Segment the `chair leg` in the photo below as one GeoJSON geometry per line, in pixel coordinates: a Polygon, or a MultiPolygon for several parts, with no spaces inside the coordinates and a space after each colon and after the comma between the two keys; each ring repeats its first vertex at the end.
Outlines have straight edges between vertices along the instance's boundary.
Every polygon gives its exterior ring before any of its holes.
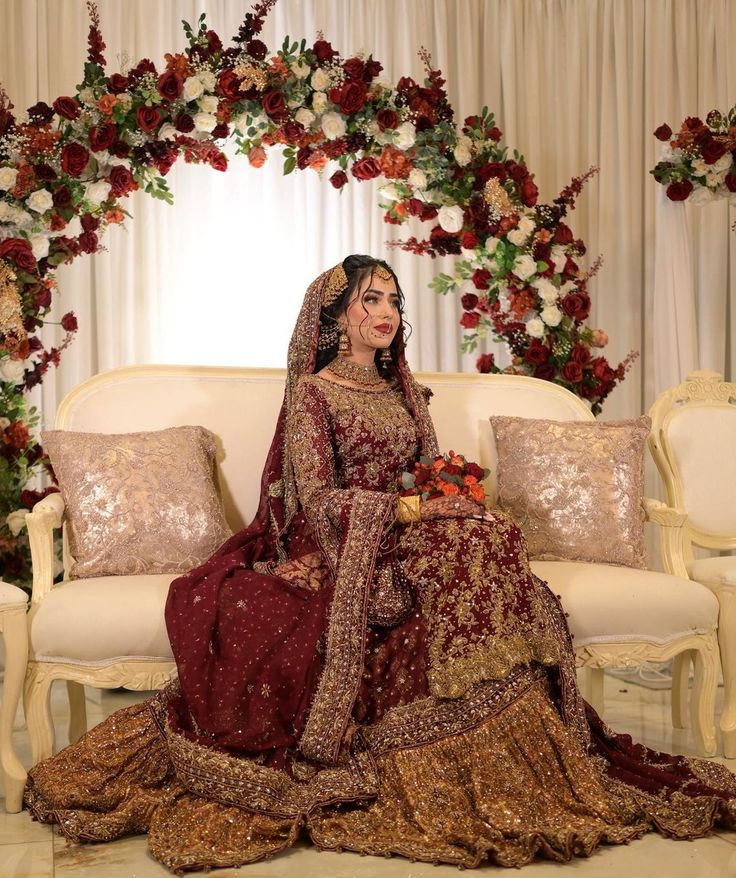
{"type": "Polygon", "coordinates": [[[67,683],[67,690],[70,708],[69,733],[69,742],[74,744],[87,730],[87,721],[85,691],[83,684],[68,680],[67,683]]]}
{"type": "Polygon", "coordinates": [[[0,706],[0,768],[3,774],[5,790],[5,805],[7,813],[18,813],[22,807],[22,799],[27,773],[14,752],[12,739],[14,722],[18,703],[26,671],[28,638],[25,605],[3,609],[1,624],[5,649],[5,670],[3,690],[0,706]]]}
{"type": "Polygon", "coordinates": [[[27,671],[24,689],[24,705],[29,735],[31,740],[32,759],[33,765],[51,756],[54,748],[54,730],[50,707],[50,690],[53,678],[45,675],[43,670],[36,662],[30,662],[27,671]]]}
{"type": "Polygon", "coordinates": [[[718,665],[717,656],[717,638],[712,634],[702,648],[694,650],[694,680],[690,703],[691,725],[696,749],[701,756],[712,756],[716,753],[717,745],[714,715],[718,665]]]}
{"type": "Polygon", "coordinates": [[[716,593],[720,604],[718,631],[718,638],[724,687],[724,702],[720,720],[723,742],[723,753],[726,758],[736,758],[736,641],[736,589],[722,586],[716,593]]]}
{"type": "Polygon", "coordinates": [[[689,676],[692,657],[692,650],[685,650],[674,657],[672,671],[672,723],[674,728],[682,729],[686,727],[689,690],[689,676]]]}

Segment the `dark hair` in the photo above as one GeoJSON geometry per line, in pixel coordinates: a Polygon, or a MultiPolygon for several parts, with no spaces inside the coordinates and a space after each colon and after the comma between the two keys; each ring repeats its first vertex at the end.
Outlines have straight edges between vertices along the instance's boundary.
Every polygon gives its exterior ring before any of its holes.
{"type": "MultiPolygon", "coordinates": [[[[389,272],[394,281],[398,297],[398,308],[400,323],[396,334],[390,346],[391,356],[391,363],[383,363],[380,358],[381,351],[376,349],[375,362],[381,376],[388,379],[396,377],[399,358],[404,352],[407,338],[406,329],[408,325],[404,318],[404,309],[405,299],[397,277],[391,266],[383,260],[366,255],[352,254],[343,259],[342,266],[348,279],[347,289],[328,307],[322,309],[320,316],[320,327],[328,330],[334,327],[337,320],[346,310],[355,290],[359,289],[366,277],[371,276],[378,266],[389,272]]],[[[336,338],[333,344],[325,349],[318,349],[315,372],[319,371],[337,356],[338,342],[336,338]]]]}

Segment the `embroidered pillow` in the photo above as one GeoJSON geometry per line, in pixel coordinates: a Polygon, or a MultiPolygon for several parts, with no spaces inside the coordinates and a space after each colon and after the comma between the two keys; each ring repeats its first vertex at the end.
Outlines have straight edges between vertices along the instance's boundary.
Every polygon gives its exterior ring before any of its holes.
{"type": "Polygon", "coordinates": [[[514,518],[525,534],[531,558],[588,561],[642,568],[646,566],[642,504],[644,447],[651,425],[649,417],[615,422],[569,422],[496,416],[490,418],[495,435],[498,457],[498,504],[514,518]]]}
{"type": "Polygon", "coordinates": [[[231,535],[216,480],[216,447],[214,434],[200,426],[179,426],[158,431],[123,434],[105,434],[53,430],[41,433],[42,444],[49,456],[65,502],[69,543],[74,562],[68,575],[72,578],[134,574],[183,573],[202,563],[231,535]]]}

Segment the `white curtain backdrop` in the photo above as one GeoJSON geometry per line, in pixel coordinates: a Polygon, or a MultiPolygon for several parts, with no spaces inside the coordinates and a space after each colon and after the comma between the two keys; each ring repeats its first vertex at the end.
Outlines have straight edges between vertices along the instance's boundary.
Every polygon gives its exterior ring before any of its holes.
{"type": "MultiPolygon", "coordinates": [[[[602,251],[606,263],[592,285],[592,323],[610,333],[609,358],[618,361],[634,348],[642,357],[606,404],[604,418],[629,417],[644,412],[654,398],[654,346],[673,343],[653,305],[656,182],[647,173],[656,160],[655,126],[736,103],[736,4],[730,0],[307,0],[281,0],[267,21],[262,38],[274,52],[286,35],[313,40],[318,29],[345,55],[365,47],[384,64],[384,76],[394,83],[403,74],[422,77],[416,50],[424,44],[445,74],[458,121],[487,104],[494,111],[507,143],[524,153],[545,200],[593,163],[601,168],[569,220],[588,245],[591,261],[602,251]]],[[[305,287],[314,276],[352,251],[386,255],[398,269],[414,331],[408,352],[416,369],[472,370],[474,357],[459,356],[459,302],[438,297],[426,287],[433,274],[452,263],[387,250],[384,241],[412,233],[383,223],[374,184],[354,183],[340,194],[311,170],[282,177],[280,157],[273,151],[263,169],[253,171],[243,157],[234,159],[227,173],[181,164],[168,177],[176,202],[173,208],[138,193],[130,201],[134,220],[106,236],[107,252],[60,269],[56,314],[76,310],[82,328],[58,371],[44,382],[40,402],[48,424],[62,394],[87,375],[118,365],[139,362],[179,362],[275,366],[283,364],[290,330],[305,287]]],[[[0,79],[19,108],[70,93],[80,78],[86,50],[87,21],[84,0],[0,0],[0,79]]],[[[691,231],[699,366],[733,374],[736,274],[732,267],[736,241],[727,204],[719,203],[692,210],[691,231]]],[[[99,0],[109,72],[117,70],[125,54],[134,62],[148,56],[159,66],[165,54],[183,47],[182,17],[194,23],[201,11],[224,40],[235,32],[250,4],[237,0],[99,0]]]]}

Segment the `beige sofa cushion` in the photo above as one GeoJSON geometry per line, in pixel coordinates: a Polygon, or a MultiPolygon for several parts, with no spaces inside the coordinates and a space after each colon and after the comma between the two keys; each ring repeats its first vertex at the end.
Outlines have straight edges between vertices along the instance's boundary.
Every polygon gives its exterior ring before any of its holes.
{"type": "Polygon", "coordinates": [[[173,659],[164,623],[164,607],[170,583],[176,578],[175,574],[88,578],[63,582],[51,590],[33,612],[30,625],[30,657],[39,661],[69,661],[86,664],[109,663],[114,660],[144,658],[173,659]]]}
{"type": "Polygon", "coordinates": [[[706,634],[716,629],[719,610],[717,598],[700,583],[663,573],[610,565],[563,561],[532,561],[531,566],[535,575],[547,582],[551,590],[560,597],[566,611],[575,648],[594,643],[644,641],[662,645],[691,634],[706,634]]]}
{"type": "Polygon", "coordinates": [[[717,586],[728,585],[732,586],[736,585],[736,556],[722,556],[695,560],[687,565],[687,570],[690,577],[700,583],[707,583],[717,586]]]}

